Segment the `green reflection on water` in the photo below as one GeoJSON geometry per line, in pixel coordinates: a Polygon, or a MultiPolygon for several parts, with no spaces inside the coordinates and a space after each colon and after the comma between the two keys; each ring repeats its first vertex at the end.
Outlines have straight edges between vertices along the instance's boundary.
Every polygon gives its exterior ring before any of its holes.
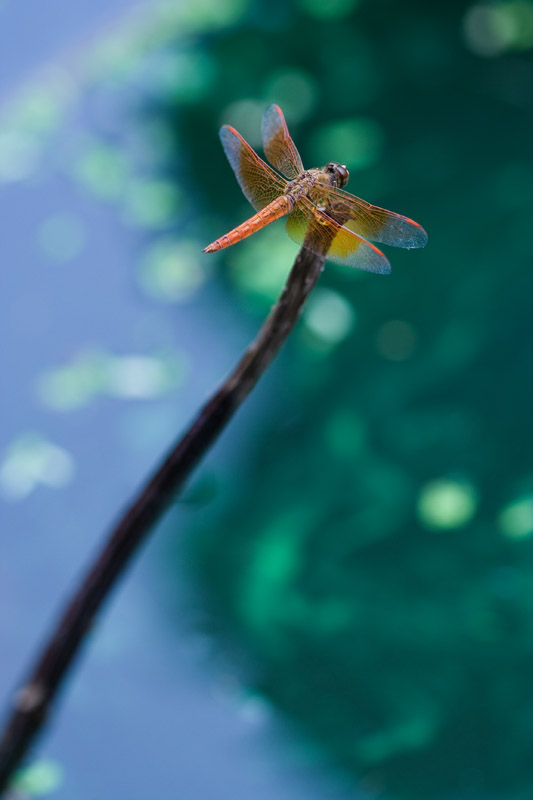
{"type": "Polygon", "coordinates": [[[339,343],[349,335],[355,324],[355,313],[349,302],[339,293],[327,288],[317,288],[311,297],[304,312],[303,321],[310,332],[326,345],[333,346],[339,343]]]}
{"type": "Polygon", "coordinates": [[[86,143],[73,169],[75,176],[90,191],[103,199],[115,199],[121,196],[125,189],[128,170],[128,165],[125,155],[117,148],[97,140],[93,140],[86,143]]]}
{"type": "Polygon", "coordinates": [[[124,216],[127,222],[139,227],[154,228],[168,226],[176,219],[182,205],[183,199],[179,189],[173,182],[162,180],[146,180],[130,181],[124,203],[124,216]]]}
{"type": "Polygon", "coordinates": [[[251,237],[244,243],[240,243],[232,248],[228,256],[230,274],[237,287],[263,308],[268,307],[279,295],[280,289],[283,285],[287,277],[292,263],[298,251],[296,247],[287,236],[282,223],[274,223],[251,237]]]}
{"type": "Polygon", "coordinates": [[[71,411],[87,405],[99,396],[105,395],[128,399],[154,399],[172,390],[184,380],[184,366],[182,361],[176,354],[155,356],[137,355],[114,356],[104,351],[88,351],[81,354],[68,364],[61,367],[49,370],[40,376],[37,385],[38,394],[45,405],[57,411],[71,411]]]}
{"type": "Polygon", "coordinates": [[[167,303],[179,302],[188,299],[201,287],[206,278],[206,258],[199,243],[195,241],[188,241],[170,236],[155,240],[153,244],[148,247],[141,259],[138,270],[138,281],[141,288],[149,295],[167,303]]]}
{"type": "Polygon", "coordinates": [[[384,133],[376,121],[365,118],[354,119],[328,123],[317,129],[310,138],[310,144],[313,163],[321,165],[332,159],[348,165],[351,170],[370,166],[378,160],[382,152],[384,144],[384,133]]]}
{"type": "Polygon", "coordinates": [[[24,433],[15,438],[8,446],[0,461],[0,493],[8,500],[21,500],[28,496],[39,486],[44,486],[52,488],[62,488],[70,483],[74,475],[75,467],[73,458],[65,449],[53,443],[40,433],[24,433]]]}
{"type": "Polygon", "coordinates": [[[64,780],[63,770],[60,765],[53,761],[41,759],[18,771],[15,776],[11,784],[12,789],[17,792],[26,797],[37,797],[47,795],[52,793],[60,787],[64,780]]]}
{"type": "Polygon", "coordinates": [[[501,528],[506,535],[512,538],[520,538],[528,536],[533,533],[533,496],[526,496],[515,501],[508,505],[501,513],[499,519],[501,528]]]}
{"type": "Polygon", "coordinates": [[[418,513],[422,522],[431,528],[440,529],[452,529],[464,526],[472,519],[477,507],[478,499],[476,490],[469,484],[447,479],[439,479],[426,484],[421,491],[418,502],[418,513]]]}

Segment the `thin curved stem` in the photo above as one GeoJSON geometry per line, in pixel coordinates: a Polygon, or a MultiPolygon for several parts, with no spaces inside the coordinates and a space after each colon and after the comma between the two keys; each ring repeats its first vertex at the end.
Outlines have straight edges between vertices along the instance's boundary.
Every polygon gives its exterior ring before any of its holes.
{"type": "Polygon", "coordinates": [[[101,551],[57,622],[28,675],[14,695],[0,738],[0,794],[5,791],[15,770],[22,761],[53,708],[60,689],[100,609],[134,554],[173,499],[196,465],[222,431],[282,346],[296,323],[303,305],[316,283],[323,268],[324,259],[302,248],[294,264],[282,293],[255,339],[246,351],[234,370],[204,406],[187,430],[139,492],[110,533],[101,551]]]}

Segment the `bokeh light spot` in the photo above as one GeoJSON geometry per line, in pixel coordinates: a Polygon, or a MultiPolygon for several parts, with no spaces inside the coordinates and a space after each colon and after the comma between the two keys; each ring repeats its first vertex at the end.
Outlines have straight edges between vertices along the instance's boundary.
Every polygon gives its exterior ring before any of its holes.
{"type": "Polygon", "coordinates": [[[109,377],[107,389],[108,393],[117,397],[143,399],[155,398],[165,393],[183,381],[184,367],[182,362],[174,357],[165,359],[146,356],[121,356],[113,359],[109,373],[109,377]]]}
{"type": "Polygon", "coordinates": [[[215,65],[209,53],[196,49],[166,52],[158,57],[157,64],[157,72],[154,76],[154,83],[158,88],[158,94],[167,94],[174,99],[182,102],[197,101],[208,92],[214,81],[216,74],[215,65]]]}
{"type": "Polygon", "coordinates": [[[528,495],[514,501],[505,507],[499,516],[499,524],[501,529],[506,536],[517,539],[529,536],[533,533],[533,495],[528,495]]]}
{"type": "Polygon", "coordinates": [[[16,772],[11,784],[14,791],[25,797],[34,797],[49,794],[57,790],[62,783],[64,778],[62,768],[56,762],[49,760],[41,759],[31,764],[16,772]]]}
{"type": "Polygon", "coordinates": [[[71,213],[63,213],[52,216],[42,223],[38,232],[38,242],[43,253],[51,262],[62,263],[70,261],[80,254],[85,243],[86,233],[81,219],[71,213]]]}
{"type": "Polygon", "coordinates": [[[264,101],[251,98],[247,98],[232,103],[225,108],[221,115],[221,124],[229,124],[235,128],[247,141],[254,148],[262,148],[261,129],[261,122],[265,109],[265,105],[264,101]]]}
{"type": "Polygon", "coordinates": [[[382,128],[377,122],[369,118],[360,117],[331,123],[321,126],[310,138],[310,149],[313,164],[321,165],[333,160],[347,165],[349,169],[360,169],[370,166],[378,161],[382,153],[385,139],[382,128]]]}
{"type": "Polygon", "coordinates": [[[93,351],[80,354],[70,363],[64,366],[44,372],[37,381],[37,390],[38,394],[45,405],[57,411],[70,411],[88,404],[94,396],[103,392],[107,383],[109,357],[106,353],[93,351]]]}
{"type": "Polygon", "coordinates": [[[356,316],[354,309],[350,304],[340,293],[328,288],[317,288],[312,295],[304,312],[303,319],[307,329],[325,344],[334,345],[345,339],[354,327],[356,316]]]}
{"type": "Polygon", "coordinates": [[[16,182],[26,179],[32,175],[37,168],[39,157],[39,143],[35,136],[20,130],[0,130],[0,181],[7,182],[16,182]]]}
{"type": "Polygon", "coordinates": [[[229,264],[232,279],[242,291],[265,304],[269,305],[279,296],[280,290],[286,279],[297,251],[296,247],[284,233],[279,224],[273,224],[250,238],[244,243],[231,248],[228,254],[229,264]]]}
{"type": "Polygon", "coordinates": [[[260,536],[256,537],[247,570],[244,574],[241,586],[242,608],[245,619],[250,628],[269,638],[273,646],[284,647],[285,638],[280,630],[280,622],[294,615],[295,609],[292,602],[294,598],[293,579],[298,570],[302,560],[302,542],[309,527],[311,516],[309,508],[298,505],[279,514],[265,526],[260,536]]]}
{"type": "Polygon", "coordinates": [[[377,332],[376,341],[376,346],[381,355],[388,360],[397,361],[402,361],[410,357],[416,345],[416,334],[412,325],[407,322],[400,320],[391,320],[381,326],[377,332]]]}
{"type": "Polygon", "coordinates": [[[467,13],[464,20],[464,33],[470,49],[478,55],[487,56],[495,56],[504,51],[513,41],[514,33],[512,21],[498,8],[493,4],[485,4],[472,7],[467,13]]]}
{"type": "Polygon", "coordinates": [[[72,480],[74,472],[74,462],[72,456],[64,449],[50,442],[40,434],[28,433],[20,436],[12,442],[0,463],[0,491],[9,500],[20,500],[26,497],[39,485],[45,485],[52,488],[61,488],[65,486],[72,480]]]}
{"type": "Polygon", "coordinates": [[[39,70],[39,79],[34,83],[32,82],[14,95],[11,105],[10,111],[20,127],[39,136],[39,138],[55,130],[62,120],[66,108],[74,96],[76,89],[76,80],[66,67],[56,64],[45,66],[39,70]]]}
{"type": "Polygon", "coordinates": [[[72,362],[56,369],[50,370],[41,375],[37,384],[37,391],[44,404],[55,411],[70,411],[89,404],[94,398],[104,395],[129,399],[149,399],[158,397],[174,388],[183,381],[184,363],[174,354],[170,356],[155,356],[135,355],[117,356],[101,351],[84,352],[75,358],[72,362]]]}
{"type": "Polygon", "coordinates": [[[125,201],[125,218],[130,224],[148,228],[156,228],[170,224],[175,218],[182,201],[181,193],[175,184],[169,181],[157,180],[145,181],[130,182],[125,201]]]}
{"type": "Polygon", "coordinates": [[[288,123],[295,122],[305,118],[312,112],[316,105],[318,93],[315,80],[310,74],[301,70],[282,70],[271,75],[265,86],[265,105],[276,103],[281,107],[288,123]]]}
{"type": "Polygon", "coordinates": [[[509,50],[526,50],[533,47],[533,3],[528,0],[517,0],[513,2],[503,2],[481,3],[470,8],[467,12],[464,19],[463,28],[466,41],[471,50],[480,56],[493,57],[509,50]]]}
{"type": "Polygon", "coordinates": [[[430,528],[437,529],[452,529],[464,526],[471,520],[477,510],[478,502],[478,493],[470,483],[443,478],[429,482],[423,486],[420,492],[417,505],[418,516],[423,524],[430,528]]]}
{"type": "Polygon", "coordinates": [[[94,140],[88,143],[74,165],[74,173],[76,178],[91,192],[97,196],[107,200],[114,199],[121,195],[125,187],[127,172],[127,164],[126,157],[118,149],[94,140]]]}
{"type": "Polygon", "coordinates": [[[214,3],[210,0],[193,0],[195,2],[177,3],[172,0],[164,5],[168,7],[170,16],[178,14],[177,22],[181,23],[180,27],[182,30],[184,25],[190,26],[197,30],[208,30],[227,27],[238,23],[244,16],[250,4],[250,0],[225,0],[221,2],[214,3]]]}
{"type": "Polygon", "coordinates": [[[159,300],[169,303],[179,302],[188,299],[202,286],[206,278],[205,269],[201,262],[202,256],[202,247],[195,241],[188,241],[178,240],[172,237],[167,237],[158,240],[148,248],[141,260],[138,271],[138,282],[141,288],[149,295],[159,300]]]}

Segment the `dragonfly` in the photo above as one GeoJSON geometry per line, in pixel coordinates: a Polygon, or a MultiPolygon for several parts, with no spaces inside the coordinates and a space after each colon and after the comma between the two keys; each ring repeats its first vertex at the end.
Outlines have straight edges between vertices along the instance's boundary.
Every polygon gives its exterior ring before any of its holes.
{"type": "Polygon", "coordinates": [[[257,213],[203,249],[205,253],[212,253],[237,243],[282,217],[287,216],[286,230],[292,240],[316,254],[336,263],[377,273],[388,274],[391,268],[388,259],[373,242],[405,248],[420,248],[427,243],[427,232],[414,220],[371,204],[343,190],[349,179],[349,171],[345,165],[333,161],[320,168],[305,170],[299,153],[291,137],[282,111],[278,105],[273,104],[266,109],[262,122],[262,134],[264,153],[274,169],[262,159],[233,127],[223,124],[219,133],[224,151],[245,196],[257,213]]]}

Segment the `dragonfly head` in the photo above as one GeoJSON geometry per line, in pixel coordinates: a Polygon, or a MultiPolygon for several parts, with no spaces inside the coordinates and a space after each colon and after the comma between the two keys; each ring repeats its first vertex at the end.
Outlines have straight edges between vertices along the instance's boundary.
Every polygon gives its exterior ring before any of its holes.
{"type": "Polygon", "coordinates": [[[341,188],[345,186],[349,179],[349,172],[345,165],[342,165],[336,162],[329,162],[324,169],[327,175],[329,176],[331,184],[337,187],[341,188]]]}

